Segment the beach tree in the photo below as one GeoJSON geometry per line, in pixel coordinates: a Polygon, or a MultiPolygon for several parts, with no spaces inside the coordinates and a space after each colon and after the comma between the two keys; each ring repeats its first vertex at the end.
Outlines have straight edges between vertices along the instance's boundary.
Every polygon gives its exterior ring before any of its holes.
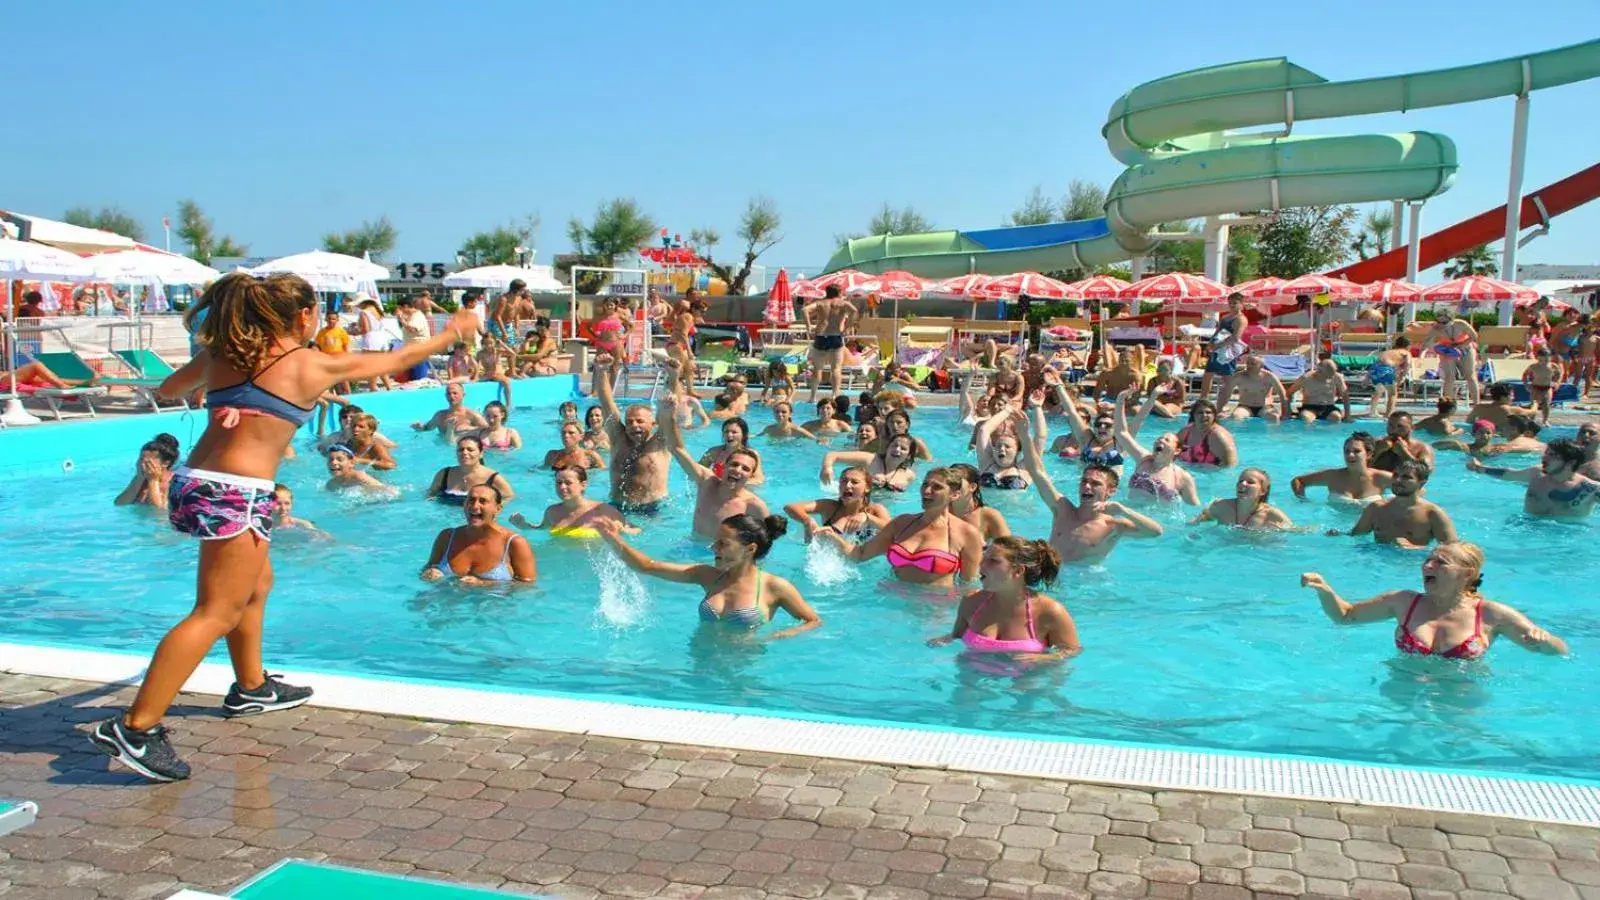
{"type": "Polygon", "coordinates": [[[736,271],[731,263],[717,263],[712,256],[713,249],[720,240],[720,235],[713,229],[699,229],[691,231],[690,238],[714,273],[727,284],[729,295],[744,295],[756,259],[784,239],[781,232],[782,218],[770,196],[758,195],[749,199],[736,234],[737,238],[744,243],[741,260],[736,271]]]}
{"type": "Polygon", "coordinates": [[[118,207],[101,207],[97,212],[86,206],[77,206],[67,210],[63,215],[63,221],[74,225],[111,232],[141,242],[145,239],[145,229],[138,220],[118,207]]]}
{"type": "Polygon", "coordinates": [[[1261,257],[1258,275],[1290,278],[1335,267],[1350,258],[1357,216],[1355,208],[1347,205],[1291,207],[1275,214],[1272,220],[1260,226],[1256,242],[1261,257]]]}
{"type": "Polygon", "coordinates": [[[1499,270],[1498,263],[1491,252],[1488,245],[1484,244],[1466,251],[1452,258],[1446,265],[1443,272],[1446,279],[1474,276],[1497,277],[1499,270]]]}
{"type": "MultiPolygon", "coordinates": [[[[568,221],[567,234],[573,245],[574,254],[556,265],[570,272],[571,265],[612,266],[617,257],[633,252],[647,243],[657,230],[656,222],[642,210],[635,199],[619,197],[600,204],[590,222],[586,224],[575,216],[568,221]]],[[[601,273],[586,273],[576,281],[580,293],[597,293],[610,278],[601,273]]]]}
{"type": "Polygon", "coordinates": [[[1360,223],[1353,247],[1354,252],[1363,259],[1382,254],[1389,250],[1394,220],[1391,209],[1378,207],[1369,211],[1360,223]]]}
{"type": "Polygon", "coordinates": [[[209,265],[212,259],[219,257],[240,257],[248,254],[248,245],[237,243],[231,236],[225,235],[217,237],[214,224],[193,199],[179,200],[179,220],[178,235],[190,248],[189,256],[199,262],[209,265]]]}
{"type": "Polygon", "coordinates": [[[512,265],[520,263],[520,253],[532,245],[541,221],[539,214],[533,213],[505,225],[497,226],[490,230],[476,232],[467,238],[456,252],[459,263],[465,267],[474,267],[496,265],[512,265]]]}
{"type": "Polygon", "coordinates": [[[1073,221],[1103,217],[1106,200],[1105,191],[1098,184],[1080,179],[1074,179],[1069,183],[1068,192],[1059,205],[1059,221],[1073,221]]]}
{"type": "Polygon", "coordinates": [[[1035,185],[1021,206],[1011,212],[1009,225],[1018,226],[1029,226],[1045,224],[1056,221],[1057,209],[1055,201],[1046,196],[1041,186],[1035,185]]]}
{"type": "Polygon", "coordinates": [[[378,219],[364,222],[357,228],[341,232],[327,233],[322,239],[323,249],[329,252],[359,257],[367,255],[376,260],[393,249],[397,241],[398,231],[386,215],[381,215],[378,219]]]}

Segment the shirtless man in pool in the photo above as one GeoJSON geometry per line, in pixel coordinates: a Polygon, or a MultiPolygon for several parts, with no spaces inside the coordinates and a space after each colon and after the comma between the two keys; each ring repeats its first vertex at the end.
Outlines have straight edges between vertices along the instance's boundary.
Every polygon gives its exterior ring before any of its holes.
{"type": "MultiPolygon", "coordinates": [[[[617,405],[609,377],[594,378],[594,390],[606,415],[604,427],[611,444],[611,502],[623,511],[649,515],[658,511],[668,492],[668,474],[670,467],[670,448],[666,437],[657,426],[655,413],[647,404],[631,404],[625,413],[617,405]]],[[[596,358],[596,364],[603,369],[611,364],[611,357],[603,354],[596,358]]]]}
{"type": "MultiPolygon", "coordinates": [[[[1259,417],[1270,423],[1276,423],[1289,409],[1288,394],[1280,379],[1273,373],[1265,368],[1263,359],[1259,356],[1252,354],[1246,357],[1244,370],[1228,377],[1221,386],[1218,400],[1219,408],[1225,409],[1234,392],[1238,392],[1238,404],[1231,412],[1231,418],[1238,419],[1259,417]],[[1268,401],[1273,394],[1277,395],[1278,405],[1276,411],[1267,407],[1268,401]]],[[[1219,414],[1219,419],[1227,416],[1219,414]]]]}
{"type": "Polygon", "coordinates": [[[1549,442],[1539,466],[1521,469],[1509,469],[1487,466],[1475,458],[1467,460],[1467,468],[1499,479],[1527,483],[1523,509],[1528,515],[1546,518],[1573,519],[1587,518],[1600,500],[1600,482],[1579,473],[1586,456],[1585,449],[1573,440],[1559,439],[1549,442]]]}
{"type": "Polygon", "coordinates": [[[1324,359],[1318,363],[1314,370],[1298,379],[1289,387],[1287,393],[1291,397],[1298,391],[1302,396],[1302,402],[1296,413],[1303,422],[1322,421],[1338,423],[1349,419],[1351,412],[1348,385],[1332,359],[1324,359]]]}
{"type": "Polygon", "coordinates": [[[1022,448],[1022,464],[1032,477],[1033,485],[1052,512],[1052,524],[1049,543],[1060,555],[1063,562],[1097,563],[1108,555],[1122,537],[1153,538],[1163,535],[1163,527],[1154,520],[1111,499],[1117,489],[1120,478],[1115,470],[1098,464],[1085,465],[1080,479],[1078,503],[1074,503],[1062,494],[1050,480],[1035,446],[1026,417],[1016,419],[1017,436],[1022,448]]]}
{"type": "Polygon", "coordinates": [[[1358,536],[1373,533],[1378,543],[1390,543],[1405,549],[1420,549],[1432,542],[1449,543],[1457,540],[1457,533],[1452,521],[1442,508],[1420,496],[1431,470],[1415,460],[1407,460],[1397,465],[1389,485],[1393,497],[1374,502],[1364,509],[1358,521],[1348,534],[1334,529],[1327,532],[1330,536],[1358,536]]]}
{"type": "Polygon", "coordinates": [[[808,354],[813,373],[809,402],[815,403],[818,388],[825,373],[831,371],[833,395],[837,396],[842,391],[842,373],[845,335],[849,326],[858,316],[857,308],[841,296],[841,290],[836,286],[827,287],[824,298],[805,307],[805,315],[813,337],[812,348],[808,354]]]}

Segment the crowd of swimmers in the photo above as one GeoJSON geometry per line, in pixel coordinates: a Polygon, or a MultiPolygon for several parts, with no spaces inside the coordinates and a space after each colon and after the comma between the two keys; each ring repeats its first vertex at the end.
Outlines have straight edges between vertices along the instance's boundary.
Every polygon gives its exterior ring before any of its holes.
{"type": "MultiPolygon", "coordinates": [[[[830,295],[807,311],[817,317],[811,419],[797,423],[795,383],[780,369],[758,398],[741,375],[727,379],[708,414],[694,392],[685,346],[669,349],[667,382],[654,404],[618,401],[626,367],[602,348],[591,377],[593,407],[566,402],[542,436],[512,425],[505,403],[471,409],[459,382],[444,386],[445,406],[411,427],[453,443],[457,463],[434,472],[422,496],[461,508],[462,524],[439,531],[418,568],[421,580],[471,586],[536,583],[539,561],[527,533],[603,540],[631,570],[701,588],[697,615],[708,626],[787,639],[823,625],[801,588],[761,564],[794,523],[808,543],[828,545],[858,564],[882,557],[895,580],[947,591],[963,586],[950,630],[928,641],[1033,661],[1060,660],[1083,649],[1066,605],[1045,593],[1065,567],[1105,560],[1122,540],[1163,539],[1162,508],[1190,508],[1192,521],[1265,531],[1297,527],[1272,500],[1272,477],[1260,467],[1240,468],[1233,495],[1203,503],[1191,470],[1236,468],[1244,462],[1226,423],[1278,408],[1280,417],[1330,421],[1349,417],[1348,393],[1337,372],[1320,369],[1287,388],[1245,353],[1207,367],[1221,382],[1191,398],[1166,368],[1150,379],[1103,379],[1087,397],[1037,354],[1000,365],[985,390],[964,389],[961,409],[973,459],[939,465],[912,427],[916,395],[890,370],[854,402],[838,388],[839,341],[854,313],[845,299],[830,295]],[[822,477],[837,493],[771,510],[756,489],[767,478],[744,413],[759,404],[774,415],[761,440],[817,442],[822,477]],[[710,542],[708,559],[685,564],[654,559],[628,539],[664,510],[675,467],[693,488],[692,532],[710,542]],[[538,518],[504,512],[517,495],[510,455],[522,449],[552,472],[556,499],[538,518]],[[1048,536],[1018,537],[983,492],[1032,490],[1051,512],[1048,536]],[[686,447],[685,430],[718,426],[722,441],[697,457],[686,447]],[[918,491],[919,510],[893,515],[874,495],[918,491]],[[1077,473],[1076,491],[1061,491],[1050,470],[1064,463],[1077,473]],[[608,479],[604,501],[587,495],[596,472],[608,479]]],[[[225,715],[249,715],[304,704],[312,692],[267,673],[261,657],[262,615],[273,585],[270,541],[277,529],[320,530],[292,514],[293,494],[276,476],[295,436],[323,402],[339,405],[338,429],[317,436],[332,490],[399,494],[380,474],[406,465],[401,446],[383,434],[378,420],[331,389],[406,369],[478,332],[478,317],[463,309],[437,334],[381,353],[330,354],[308,349],[319,323],[317,295],[293,275],[262,279],[240,274],[218,280],[189,313],[202,350],[159,389],[171,398],[204,388],[209,425],[182,465],[177,441],[165,434],[144,445],[120,502],[161,507],[177,530],[200,538],[198,594],[194,610],[161,641],[132,707],[93,728],[94,745],[153,781],[188,777],[159,723],[179,689],[216,641],[226,637],[236,679],[222,706],[225,715]]],[[[1582,518],[1600,501],[1600,425],[1583,424],[1574,440],[1537,441],[1539,409],[1512,407],[1508,395],[1494,389],[1466,413],[1472,440],[1464,440],[1449,399],[1421,422],[1404,410],[1382,410],[1383,434],[1347,433],[1338,464],[1291,478],[1294,495],[1321,487],[1332,500],[1364,507],[1350,534],[1423,551],[1420,590],[1398,590],[1350,604],[1314,571],[1301,578],[1340,625],[1394,619],[1396,645],[1404,653],[1453,658],[1480,657],[1498,636],[1545,653],[1565,654],[1567,646],[1512,607],[1482,596],[1483,551],[1461,540],[1448,513],[1423,495],[1441,454],[1464,454],[1472,471],[1525,484],[1524,510],[1533,517],[1582,518]],[[1519,469],[1497,464],[1513,454],[1539,454],[1539,464],[1519,469]]],[[[618,329],[603,330],[614,351],[623,350],[618,329]]]]}

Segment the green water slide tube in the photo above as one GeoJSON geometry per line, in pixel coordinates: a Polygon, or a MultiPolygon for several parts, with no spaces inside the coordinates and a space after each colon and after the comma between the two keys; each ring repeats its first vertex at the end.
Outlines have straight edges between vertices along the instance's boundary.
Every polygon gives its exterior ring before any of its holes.
{"type": "Polygon", "coordinates": [[[1430,132],[1331,136],[1232,134],[1230,130],[1280,124],[1286,133],[1305,120],[1401,111],[1507,96],[1600,77],[1600,39],[1562,48],[1452,69],[1333,83],[1282,58],[1233,63],[1179,73],[1138,86],[1114,102],[1102,132],[1112,155],[1129,166],[1108,190],[1104,219],[970,231],[953,230],[855,239],[836,250],[824,271],[854,268],[870,273],[902,268],[924,277],[1099,266],[1124,260],[1151,249],[1150,231],[1159,223],[1215,215],[1313,205],[1425,199],[1448,190],[1458,169],[1454,144],[1448,137],[1430,132]]]}

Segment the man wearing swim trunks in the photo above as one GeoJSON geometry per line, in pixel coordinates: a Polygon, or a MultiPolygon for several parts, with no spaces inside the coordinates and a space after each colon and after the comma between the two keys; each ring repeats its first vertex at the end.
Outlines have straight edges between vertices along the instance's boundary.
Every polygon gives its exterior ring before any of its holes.
{"type": "Polygon", "coordinates": [[[1455,396],[1455,384],[1458,377],[1465,380],[1469,399],[1472,404],[1479,403],[1479,387],[1477,375],[1477,349],[1478,335],[1469,323],[1456,318],[1453,310],[1446,308],[1438,311],[1436,320],[1425,339],[1437,355],[1444,396],[1455,396]]]}
{"type": "Polygon", "coordinates": [[[667,495],[670,448],[666,437],[658,427],[654,411],[646,404],[631,404],[624,414],[617,404],[610,379],[604,376],[612,361],[609,356],[602,354],[596,360],[598,377],[594,377],[592,387],[606,415],[604,427],[612,445],[611,476],[611,502],[622,511],[649,515],[658,512],[667,495]]]}
{"type": "MultiPolygon", "coordinates": [[[[1378,543],[1390,543],[1405,549],[1425,548],[1430,542],[1451,543],[1458,539],[1454,524],[1446,512],[1436,504],[1422,498],[1421,494],[1431,471],[1415,460],[1409,460],[1397,466],[1389,486],[1393,497],[1368,504],[1348,536],[1359,536],[1372,533],[1378,543]]],[[[1330,529],[1329,536],[1345,536],[1345,532],[1330,529]]]]}
{"type": "Polygon", "coordinates": [[[1243,312],[1244,297],[1240,294],[1234,293],[1229,296],[1227,310],[1219,316],[1217,329],[1212,339],[1212,346],[1205,367],[1198,399],[1209,399],[1214,376],[1220,375],[1224,378],[1232,376],[1237,369],[1239,358],[1249,353],[1249,349],[1242,336],[1249,323],[1243,312]]]}
{"type": "Polygon", "coordinates": [[[1350,417],[1350,403],[1348,385],[1338,370],[1337,364],[1331,358],[1320,361],[1314,370],[1291,384],[1286,392],[1290,398],[1297,392],[1302,393],[1302,403],[1296,413],[1301,420],[1308,423],[1314,421],[1342,422],[1350,417]]]}
{"type": "Polygon", "coordinates": [[[1547,518],[1574,519],[1588,518],[1600,500],[1600,482],[1581,474],[1580,469],[1585,463],[1586,451],[1576,442],[1567,438],[1549,442],[1539,466],[1521,469],[1510,469],[1486,466],[1476,458],[1468,459],[1466,468],[1503,480],[1527,483],[1523,510],[1529,515],[1547,518]]]}
{"type": "Polygon", "coordinates": [[[1228,377],[1221,386],[1218,401],[1219,409],[1224,409],[1237,390],[1239,403],[1231,412],[1231,417],[1240,420],[1258,416],[1270,423],[1277,423],[1289,410],[1288,393],[1281,381],[1275,374],[1267,370],[1261,357],[1254,354],[1246,356],[1244,370],[1228,377]],[[1277,409],[1268,409],[1267,402],[1274,393],[1277,398],[1277,409]]]}
{"type": "Polygon", "coordinates": [[[842,373],[845,335],[858,316],[858,310],[845,298],[837,285],[827,287],[824,299],[805,306],[804,313],[813,337],[812,348],[808,354],[811,367],[811,390],[809,402],[815,403],[819,386],[825,373],[831,371],[833,395],[837,396],[842,390],[842,373]]]}

